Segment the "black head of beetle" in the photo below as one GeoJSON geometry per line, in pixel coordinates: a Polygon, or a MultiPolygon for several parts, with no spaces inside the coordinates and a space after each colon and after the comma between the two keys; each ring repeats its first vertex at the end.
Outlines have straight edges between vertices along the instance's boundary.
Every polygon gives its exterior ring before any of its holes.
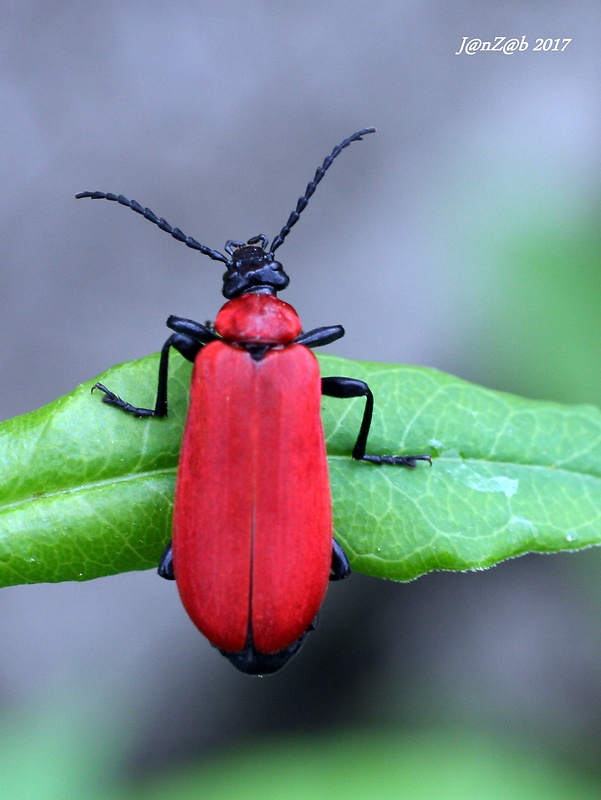
{"type": "Polygon", "coordinates": [[[281,263],[274,258],[272,253],[265,250],[263,246],[256,243],[257,237],[244,244],[236,242],[226,271],[223,276],[223,294],[228,300],[250,292],[257,292],[274,294],[286,288],[290,280],[281,263]]]}

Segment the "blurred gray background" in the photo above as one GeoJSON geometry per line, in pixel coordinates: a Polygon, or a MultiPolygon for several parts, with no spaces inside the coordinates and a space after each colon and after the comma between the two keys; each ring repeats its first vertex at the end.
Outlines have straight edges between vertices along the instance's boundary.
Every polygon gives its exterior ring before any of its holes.
{"type": "MultiPolygon", "coordinates": [[[[362,127],[375,125],[379,132],[343,152],[279,253],[293,281],[286,294],[307,328],[342,322],[348,335],[328,351],[351,358],[433,366],[497,389],[561,401],[599,403],[600,278],[599,273],[601,6],[596,2],[371,2],[160,2],[0,3],[0,195],[1,211],[0,414],[3,419],[37,408],[110,367],[161,348],[169,313],[210,320],[221,305],[221,266],[187,249],[117,204],[73,200],[76,191],[101,189],[132,197],[212,248],[221,249],[227,239],[277,234],[317,167],[337,142],[362,127]],[[523,36],[530,43],[527,52],[456,54],[464,37],[523,36]],[[533,52],[538,38],[572,38],[564,52],[533,52]]],[[[179,605],[174,587],[145,571],[81,584],[10,588],[0,594],[0,702],[7,720],[26,718],[33,732],[49,709],[86,717],[65,734],[64,753],[83,741],[107,752],[115,779],[133,781],[242,749],[269,736],[367,726],[405,731],[453,724],[529,741],[576,768],[599,769],[601,672],[599,555],[589,553],[521,559],[480,574],[429,576],[409,585],[395,585],[355,576],[329,593],[318,633],[283,673],[261,682],[238,674],[195,632],[179,605]]]]}

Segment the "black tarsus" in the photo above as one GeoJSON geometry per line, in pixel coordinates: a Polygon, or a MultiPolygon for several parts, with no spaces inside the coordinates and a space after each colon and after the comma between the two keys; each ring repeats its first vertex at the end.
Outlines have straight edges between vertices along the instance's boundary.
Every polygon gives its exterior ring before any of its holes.
{"type": "Polygon", "coordinates": [[[88,198],[93,199],[104,199],[117,202],[139,214],[190,248],[197,250],[214,260],[230,265],[230,260],[223,254],[206,246],[201,244],[191,237],[187,236],[178,228],[171,226],[164,218],[160,218],[148,208],[143,206],[135,200],[130,200],[122,195],[116,195],[112,193],[106,193],[98,191],[84,191],[75,195],[76,199],[88,198]]]}
{"type": "Polygon", "coordinates": [[[313,193],[329,167],[342,150],[355,141],[360,141],[364,135],[372,133],[377,130],[373,127],[363,129],[355,133],[336,146],[330,155],[326,157],[322,165],[318,168],[312,181],[308,184],[304,195],[299,198],[295,210],[291,212],[287,222],[278,235],[274,238],[269,253],[273,254],[281,245],[293,226],[295,225],[313,193]]]}
{"type": "Polygon", "coordinates": [[[92,392],[97,389],[103,392],[102,402],[116,407],[139,418],[156,416],[159,417],[166,415],[158,413],[156,409],[151,409],[133,406],[122,398],[114,393],[101,383],[97,382],[92,387],[92,392]]]}
{"type": "Polygon", "coordinates": [[[359,397],[364,397],[366,401],[364,412],[358,435],[352,453],[352,457],[357,460],[367,461],[376,464],[384,464],[404,466],[414,469],[417,461],[428,461],[431,466],[432,461],[429,455],[392,456],[386,455],[374,455],[366,453],[367,441],[373,415],[374,399],[368,384],[361,380],[345,377],[324,377],[322,381],[322,395],[343,399],[359,397]]]}

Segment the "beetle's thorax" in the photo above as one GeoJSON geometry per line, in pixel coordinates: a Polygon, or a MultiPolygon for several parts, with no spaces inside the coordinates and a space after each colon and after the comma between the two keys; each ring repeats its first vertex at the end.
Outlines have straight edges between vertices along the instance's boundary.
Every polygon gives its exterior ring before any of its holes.
{"type": "Polygon", "coordinates": [[[238,297],[246,293],[254,293],[273,294],[286,288],[289,282],[289,278],[284,271],[281,263],[276,261],[272,253],[268,252],[254,241],[259,238],[255,236],[255,240],[251,239],[249,243],[234,243],[238,246],[233,249],[231,260],[223,277],[224,282],[223,293],[226,298],[230,299],[238,297]]]}
{"type": "Polygon", "coordinates": [[[287,303],[268,293],[249,292],[227,302],[219,312],[215,321],[215,330],[225,341],[242,344],[285,345],[291,343],[301,332],[301,322],[295,310],[287,303]]]}

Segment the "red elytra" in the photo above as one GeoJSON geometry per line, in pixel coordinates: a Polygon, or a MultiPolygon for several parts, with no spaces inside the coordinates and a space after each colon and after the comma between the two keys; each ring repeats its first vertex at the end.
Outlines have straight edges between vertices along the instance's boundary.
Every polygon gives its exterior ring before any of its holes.
{"type": "Polygon", "coordinates": [[[306,346],[290,343],[300,332],[300,322],[293,307],[267,294],[248,294],[227,303],[217,317],[215,328],[226,339],[208,344],[198,354],[194,365],[189,408],[181,449],[174,509],[173,546],[174,569],[182,602],[192,620],[216,647],[232,653],[243,651],[251,631],[254,648],[267,655],[287,648],[309,628],[323,601],[330,572],[332,544],[331,505],[325,446],[320,416],[321,384],[317,359],[306,346]],[[282,345],[282,349],[271,349],[257,362],[237,343],[243,340],[282,345]]]}

